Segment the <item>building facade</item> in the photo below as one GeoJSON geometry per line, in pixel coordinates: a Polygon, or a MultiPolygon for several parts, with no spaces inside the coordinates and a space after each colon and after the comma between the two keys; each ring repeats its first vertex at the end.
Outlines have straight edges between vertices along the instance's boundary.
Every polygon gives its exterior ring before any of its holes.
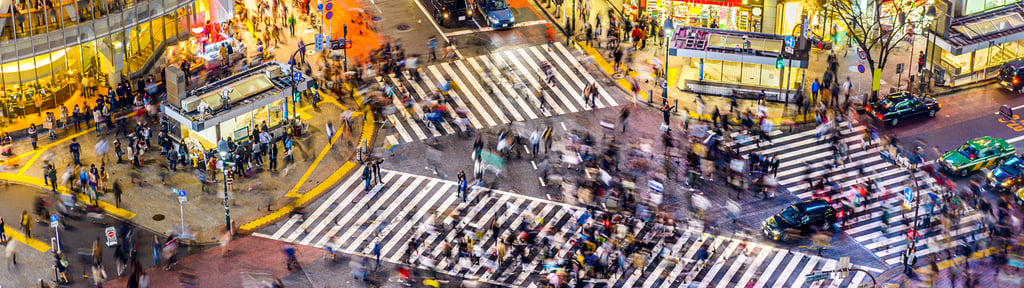
{"type": "Polygon", "coordinates": [[[36,113],[35,98],[42,98],[41,110],[57,107],[87,89],[102,87],[114,87],[122,81],[143,76],[169,47],[173,47],[177,41],[188,39],[193,27],[202,26],[208,16],[205,2],[192,0],[53,0],[39,1],[17,0],[0,0],[0,102],[5,116],[10,117],[36,113]]]}
{"type": "Polygon", "coordinates": [[[927,38],[927,61],[932,69],[932,80],[935,85],[954,87],[997,77],[1000,65],[1008,61],[1024,57],[1024,2],[1007,0],[935,0],[934,5],[935,14],[927,38]]]}

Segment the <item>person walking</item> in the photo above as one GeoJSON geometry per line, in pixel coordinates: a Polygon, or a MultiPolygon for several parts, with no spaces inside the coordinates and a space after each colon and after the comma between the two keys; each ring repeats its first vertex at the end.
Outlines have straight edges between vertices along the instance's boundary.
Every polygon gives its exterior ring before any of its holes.
{"type": "Polygon", "coordinates": [[[534,130],[531,134],[530,138],[531,146],[531,153],[533,157],[534,158],[538,157],[537,156],[540,144],[541,138],[540,132],[538,130],[534,130]]]}
{"type": "Polygon", "coordinates": [[[913,265],[915,265],[917,260],[914,249],[910,248],[902,253],[901,258],[904,268],[903,273],[909,278],[913,276],[913,265]]]}
{"type": "Polygon", "coordinates": [[[328,122],[326,126],[326,129],[328,144],[329,145],[333,144],[333,140],[335,132],[335,129],[332,122],[328,122]]]}
{"type": "Polygon", "coordinates": [[[115,200],[115,207],[119,208],[119,207],[121,200],[123,191],[119,182],[119,180],[115,180],[112,186],[113,186],[112,189],[114,194],[115,200]]]}
{"type": "Polygon", "coordinates": [[[2,217],[0,217],[0,244],[6,244],[9,240],[7,236],[6,237],[6,232],[5,223],[2,217]]]}
{"type": "Polygon", "coordinates": [[[812,98],[809,100],[813,102],[813,101],[817,100],[819,90],[821,89],[821,85],[818,79],[816,77],[811,86],[811,90],[812,98]]]}
{"type": "Polygon", "coordinates": [[[21,228],[24,234],[25,234],[25,238],[27,239],[31,238],[32,222],[28,213],[27,214],[27,210],[23,210],[23,212],[21,218],[21,228]]]}
{"type": "Polygon", "coordinates": [[[288,24],[291,36],[294,37],[295,37],[295,28],[296,20],[294,16],[295,15],[290,15],[287,21],[288,21],[288,24]]]}
{"type": "Polygon", "coordinates": [[[72,138],[72,142],[69,146],[69,150],[73,157],[73,163],[76,165],[81,165],[80,158],[81,145],[77,142],[77,138],[72,138]]]}
{"type": "Polygon", "coordinates": [[[270,145],[269,146],[268,156],[270,163],[270,167],[269,167],[271,171],[277,171],[277,165],[278,149],[276,144],[272,144],[270,145]]]}
{"type": "Polygon", "coordinates": [[[379,164],[383,162],[383,159],[378,159],[372,162],[373,177],[376,183],[383,183],[382,176],[381,178],[380,172],[380,168],[379,164]]]}
{"type": "Polygon", "coordinates": [[[30,140],[33,150],[35,150],[38,148],[37,145],[38,136],[37,135],[37,129],[34,123],[32,124],[31,124],[28,130],[28,132],[30,140]]]}

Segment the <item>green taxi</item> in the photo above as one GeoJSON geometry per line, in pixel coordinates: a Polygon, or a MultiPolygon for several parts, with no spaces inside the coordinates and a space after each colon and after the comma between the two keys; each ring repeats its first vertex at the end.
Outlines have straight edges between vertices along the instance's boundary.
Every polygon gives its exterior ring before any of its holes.
{"type": "Polygon", "coordinates": [[[947,152],[940,157],[940,161],[944,169],[949,173],[960,176],[966,176],[968,173],[999,164],[1003,160],[1014,156],[1016,151],[1014,147],[1002,139],[985,136],[968,141],[955,150],[947,152]]]}

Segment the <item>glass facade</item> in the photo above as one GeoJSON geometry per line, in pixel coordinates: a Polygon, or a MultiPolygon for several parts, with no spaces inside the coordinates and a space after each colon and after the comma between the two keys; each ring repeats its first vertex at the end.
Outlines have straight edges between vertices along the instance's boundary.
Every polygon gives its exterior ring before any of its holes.
{"type": "MultiPolygon", "coordinates": [[[[789,89],[795,89],[803,77],[804,69],[800,68],[787,68],[784,73],[780,75],[780,70],[773,65],[765,65],[727,61],[711,60],[704,60],[702,80],[734,84],[749,85],[767,88],[786,88],[785,83],[781,77],[789,77],[790,82],[789,89]]],[[[699,61],[701,60],[690,58],[694,61],[699,61]]]]}
{"type": "Polygon", "coordinates": [[[10,117],[36,113],[40,110],[54,108],[75,97],[82,97],[105,92],[105,87],[112,87],[132,77],[141,77],[160,55],[166,45],[188,37],[189,27],[196,22],[195,1],[161,0],[79,0],[57,1],[0,0],[0,8],[9,9],[8,13],[0,15],[0,101],[5,116],[10,117]]]}
{"type": "Polygon", "coordinates": [[[988,10],[1019,2],[1021,0],[964,0],[963,9],[963,15],[959,16],[966,16],[974,14],[988,10]]]}

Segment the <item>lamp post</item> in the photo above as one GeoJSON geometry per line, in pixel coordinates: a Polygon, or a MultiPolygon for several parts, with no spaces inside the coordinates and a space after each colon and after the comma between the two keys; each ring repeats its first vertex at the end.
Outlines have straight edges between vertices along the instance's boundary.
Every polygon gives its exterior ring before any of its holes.
{"type": "Polygon", "coordinates": [[[662,68],[664,77],[663,90],[663,101],[662,106],[667,105],[668,85],[668,80],[667,68],[669,61],[669,50],[674,24],[670,14],[665,19],[663,24],[663,28],[665,31],[665,59],[664,64],[662,68]]]}
{"type": "MultiPolygon", "coordinates": [[[[928,31],[931,37],[931,41],[925,44],[929,44],[925,49],[926,58],[925,62],[934,73],[933,65],[931,60],[933,59],[935,37],[936,36],[935,29],[935,21],[936,20],[932,19],[932,23],[928,31]]],[[[949,16],[944,12],[938,11],[934,5],[928,7],[926,11],[925,16],[934,18],[941,14],[944,17],[949,16]]],[[[919,93],[923,93],[925,87],[926,89],[927,84],[930,79],[924,79],[921,77],[919,84],[920,86],[919,93]]],[[[931,76],[934,77],[934,74],[931,76]]]]}

